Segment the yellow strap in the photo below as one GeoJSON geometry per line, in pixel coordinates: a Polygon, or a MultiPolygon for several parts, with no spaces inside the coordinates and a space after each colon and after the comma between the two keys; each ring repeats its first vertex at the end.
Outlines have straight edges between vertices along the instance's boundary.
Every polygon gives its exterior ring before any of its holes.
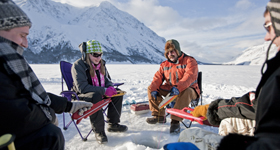
{"type": "Polygon", "coordinates": [[[112,97],[122,96],[126,94],[126,92],[124,91],[117,91],[117,94],[113,95],[112,97]]]}

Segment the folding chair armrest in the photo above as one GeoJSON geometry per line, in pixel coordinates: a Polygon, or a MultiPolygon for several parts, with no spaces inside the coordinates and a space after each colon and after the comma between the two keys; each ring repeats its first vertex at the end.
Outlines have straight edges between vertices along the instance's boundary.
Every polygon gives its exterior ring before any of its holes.
{"type": "Polygon", "coordinates": [[[118,86],[125,84],[123,83],[113,83],[113,86],[117,86],[115,87],[118,88],[118,86]]]}
{"type": "Polygon", "coordinates": [[[64,98],[65,96],[68,100],[69,101],[73,100],[72,99],[72,95],[73,93],[78,101],[79,99],[77,95],[76,92],[72,91],[63,91],[60,93],[64,98]]]}

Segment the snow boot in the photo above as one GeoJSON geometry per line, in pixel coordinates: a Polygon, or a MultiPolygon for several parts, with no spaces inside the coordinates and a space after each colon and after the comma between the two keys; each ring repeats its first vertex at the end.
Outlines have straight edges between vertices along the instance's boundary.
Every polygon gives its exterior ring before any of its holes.
{"type": "Polygon", "coordinates": [[[166,123],[166,121],[165,117],[161,116],[157,117],[159,116],[154,116],[150,118],[145,119],[147,120],[145,121],[150,124],[162,123],[166,123]]]}
{"type": "Polygon", "coordinates": [[[106,129],[110,132],[124,132],[128,130],[127,126],[118,124],[119,123],[115,123],[113,124],[109,124],[109,127],[106,129]]]}
{"type": "Polygon", "coordinates": [[[96,139],[98,143],[103,144],[107,143],[108,141],[107,137],[104,131],[100,131],[102,132],[96,132],[95,135],[96,139]]]}
{"type": "Polygon", "coordinates": [[[179,121],[175,120],[172,120],[171,123],[170,130],[170,134],[176,134],[180,133],[180,125],[179,121]]]}

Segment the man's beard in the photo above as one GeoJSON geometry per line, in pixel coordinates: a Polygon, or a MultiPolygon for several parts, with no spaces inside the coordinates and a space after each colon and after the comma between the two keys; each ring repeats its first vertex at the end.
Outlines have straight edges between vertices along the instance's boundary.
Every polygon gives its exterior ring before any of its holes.
{"type": "Polygon", "coordinates": [[[177,59],[175,55],[170,55],[169,58],[169,60],[173,62],[177,62],[178,58],[177,59]],[[172,58],[173,60],[174,61],[171,60],[172,58]]]}

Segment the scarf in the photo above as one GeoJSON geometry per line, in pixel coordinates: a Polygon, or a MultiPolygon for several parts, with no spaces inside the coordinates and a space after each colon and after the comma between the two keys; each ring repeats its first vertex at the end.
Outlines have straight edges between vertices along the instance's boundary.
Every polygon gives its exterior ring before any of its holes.
{"type": "Polygon", "coordinates": [[[105,75],[101,74],[100,67],[100,62],[96,67],[92,62],[92,65],[94,69],[94,70],[98,70],[100,75],[100,80],[101,84],[100,83],[99,85],[99,81],[96,74],[94,77],[91,77],[93,85],[94,86],[100,86],[100,84],[102,88],[103,87],[105,87],[105,81],[104,76],[105,75]]]}
{"type": "Polygon", "coordinates": [[[17,44],[6,39],[2,37],[0,37],[0,57],[3,57],[6,61],[8,68],[7,70],[8,74],[15,74],[20,77],[22,83],[25,89],[30,93],[31,97],[35,100],[49,120],[52,120],[52,117],[50,113],[50,107],[51,101],[45,90],[41,84],[37,77],[25,59],[22,55],[24,49],[17,44]]]}

